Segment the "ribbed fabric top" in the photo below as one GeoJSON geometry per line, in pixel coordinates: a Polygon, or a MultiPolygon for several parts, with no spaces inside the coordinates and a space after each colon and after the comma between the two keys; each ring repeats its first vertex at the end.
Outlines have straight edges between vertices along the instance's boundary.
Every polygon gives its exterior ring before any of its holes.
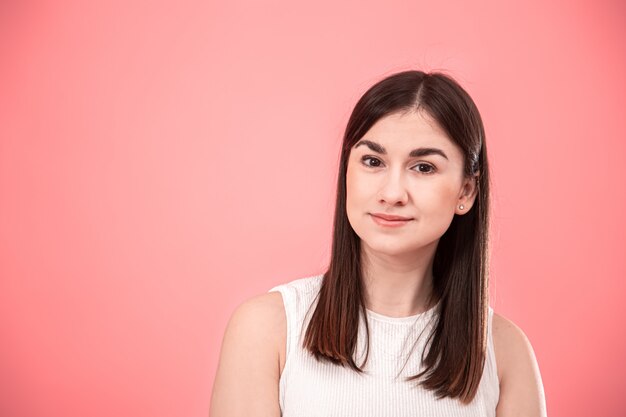
{"type": "MultiPolygon", "coordinates": [[[[367,315],[370,333],[370,348],[368,360],[364,367],[365,374],[359,374],[348,367],[318,361],[301,345],[316,302],[323,274],[298,279],[274,287],[267,292],[277,291],[282,294],[287,321],[286,361],[279,383],[279,398],[282,417],[352,417],[404,417],[414,416],[437,417],[494,417],[499,395],[499,386],[491,330],[493,309],[489,307],[487,359],[477,394],[473,401],[466,405],[455,399],[445,398],[437,399],[433,392],[417,385],[417,381],[405,382],[402,377],[415,375],[423,370],[421,359],[427,337],[434,324],[437,312],[438,304],[427,311],[413,316],[403,317],[390,317],[367,310],[367,315]]],[[[362,365],[366,352],[365,325],[360,319],[355,363],[362,365]]]]}

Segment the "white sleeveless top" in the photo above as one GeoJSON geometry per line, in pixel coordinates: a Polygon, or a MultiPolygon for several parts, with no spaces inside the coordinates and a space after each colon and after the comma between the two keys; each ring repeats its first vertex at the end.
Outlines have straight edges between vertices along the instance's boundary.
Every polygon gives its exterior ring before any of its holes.
{"type": "MultiPolygon", "coordinates": [[[[491,329],[493,309],[489,307],[487,358],[477,394],[472,402],[466,405],[448,397],[437,399],[433,392],[416,385],[417,381],[404,382],[403,377],[416,375],[424,369],[420,360],[438,305],[419,315],[396,318],[386,316],[367,310],[370,338],[370,350],[366,365],[362,368],[366,373],[360,374],[348,367],[317,361],[302,345],[304,335],[317,301],[316,297],[321,286],[323,274],[294,280],[268,290],[282,293],[287,322],[286,359],[279,383],[279,400],[282,417],[352,417],[406,417],[413,416],[436,417],[493,417],[499,397],[499,387],[491,329]],[[414,352],[409,355],[415,341],[414,352]]],[[[360,319],[355,363],[359,366],[363,363],[366,347],[364,322],[360,319]]]]}

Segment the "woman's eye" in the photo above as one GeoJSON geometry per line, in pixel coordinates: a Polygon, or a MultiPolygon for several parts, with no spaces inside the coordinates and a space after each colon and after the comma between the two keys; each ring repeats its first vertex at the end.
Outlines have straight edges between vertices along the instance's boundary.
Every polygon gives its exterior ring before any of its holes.
{"type": "Polygon", "coordinates": [[[364,156],[361,160],[364,165],[368,167],[376,167],[380,166],[380,162],[382,162],[378,159],[370,156],[364,156]],[[375,162],[374,165],[371,165],[365,162],[365,161],[370,160],[375,162]]]}
{"type": "Polygon", "coordinates": [[[435,167],[429,164],[423,163],[419,163],[421,164],[417,164],[416,167],[424,167],[428,170],[426,171],[418,168],[418,171],[425,174],[431,174],[435,172],[435,167]]]}

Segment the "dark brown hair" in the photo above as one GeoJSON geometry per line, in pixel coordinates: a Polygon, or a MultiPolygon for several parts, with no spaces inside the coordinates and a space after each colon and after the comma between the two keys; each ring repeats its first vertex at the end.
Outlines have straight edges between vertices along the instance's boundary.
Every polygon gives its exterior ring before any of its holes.
{"type": "MultiPolygon", "coordinates": [[[[446,397],[457,398],[464,403],[470,403],[476,394],[484,367],[487,343],[488,279],[489,173],[483,123],[476,105],[466,91],[452,78],[442,73],[412,70],[393,74],[373,85],[358,101],[350,117],[344,134],[339,167],[331,258],[328,269],[324,274],[316,305],[304,338],[303,347],[311,352],[315,358],[343,366],[347,365],[359,373],[364,372],[354,361],[353,356],[357,346],[358,324],[361,316],[366,317],[363,289],[359,238],[349,223],[346,211],[346,173],[349,156],[353,145],[381,118],[393,113],[422,109],[428,113],[460,148],[464,155],[464,170],[467,177],[476,176],[476,200],[470,210],[463,215],[455,215],[449,227],[440,239],[433,260],[433,297],[438,300],[438,313],[422,358],[426,369],[406,380],[417,380],[425,388],[434,391],[438,398],[446,397]]],[[[369,327],[365,319],[365,325],[369,352],[369,327]]]]}

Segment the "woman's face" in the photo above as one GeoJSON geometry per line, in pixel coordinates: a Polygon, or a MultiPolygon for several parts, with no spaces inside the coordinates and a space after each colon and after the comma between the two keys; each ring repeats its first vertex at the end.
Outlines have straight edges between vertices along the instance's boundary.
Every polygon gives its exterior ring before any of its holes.
{"type": "Polygon", "coordinates": [[[463,174],[464,161],[462,150],[452,142],[434,120],[423,111],[391,114],[379,119],[361,139],[352,147],[348,162],[346,181],[347,193],[347,216],[352,227],[364,244],[374,251],[391,255],[409,254],[429,247],[434,250],[440,238],[448,228],[455,213],[464,215],[471,207],[475,198],[475,182],[465,178],[463,174]],[[383,224],[376,221],[375,213],[407,217],[408,221],[383,224]],[[462,203],[465,209],[458,209],[462,203]]]}

